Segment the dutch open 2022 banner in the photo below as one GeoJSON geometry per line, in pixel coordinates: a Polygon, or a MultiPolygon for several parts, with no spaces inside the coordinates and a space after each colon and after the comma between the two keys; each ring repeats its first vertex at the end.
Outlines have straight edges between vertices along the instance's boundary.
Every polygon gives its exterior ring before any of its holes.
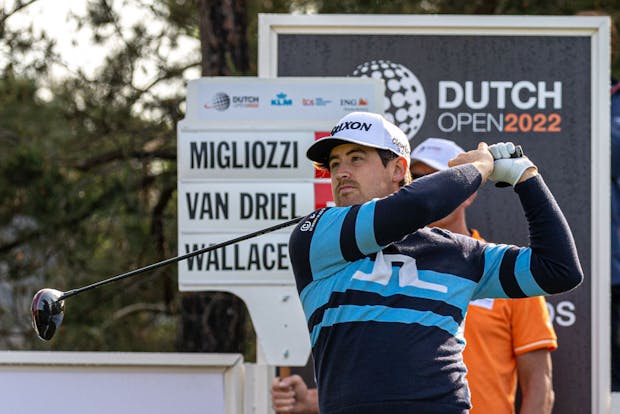
{"type": "MultiPolygon", "coordinates": [[[[591,395],[590,255],[591,205],[590,183],[591,111],[591,38],[586,36],[540,36],[344,34],[304,34],[280,33],[277,42],[277,72],[276,76],[347,76],[380,77],[386,81],[385,107],[387,115],[407,133],[413,147],[428,137],[452,139],[465,149],[473,149],[479,141],[493,142],[512,141],[521,145],[536,163],[563,210],[574,232],[582,265],[587,276],[585,282],[575,291],[548,299],[553,324],[559,338],[559,349],[552,354],[554,363],[555,413],[590,413],[591,395]]],[[[479,230],[488,241],[528,245],[527,226],[518,198],[511,189],[499,189],[486,184],[468,211],[468,225],[479,230]]]]}

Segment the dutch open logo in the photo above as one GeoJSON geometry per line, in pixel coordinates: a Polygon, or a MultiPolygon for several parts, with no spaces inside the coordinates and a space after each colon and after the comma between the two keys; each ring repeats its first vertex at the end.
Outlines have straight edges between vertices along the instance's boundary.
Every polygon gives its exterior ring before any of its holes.
{"type": "Polygon", "coordinates": [[[426,110],[426,98],[422,84],[410,69],[400,64],[385,60],[372,60],[358,65],[352,74],[353,76],[383,79],[386,87],[384,107],[386,119],[398,126],[407,136],[410,141],[422,127],[426,110]]]}
{"type": "Polygon", "coordinates": [[[207,109],[215,109],[218,111],[223,111],[227,110],[230,106],[231,101],[229,95],[223,92],[219,92],[214,95],[211,100],[211,105],[206,104],[203,106],[207,109]]]}

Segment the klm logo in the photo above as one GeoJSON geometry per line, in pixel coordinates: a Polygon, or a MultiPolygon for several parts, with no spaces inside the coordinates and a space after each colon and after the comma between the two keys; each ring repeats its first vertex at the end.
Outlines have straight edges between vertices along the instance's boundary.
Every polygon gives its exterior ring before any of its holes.
{"type": "Polygon", "coordinates": [[[283,93],[280,93],[276,95],[276,99],[272,99],[271,101],[271,105],[274,106],[292,106],[293,102],[292,99],[287,99],[287,94],[283,93]]]}

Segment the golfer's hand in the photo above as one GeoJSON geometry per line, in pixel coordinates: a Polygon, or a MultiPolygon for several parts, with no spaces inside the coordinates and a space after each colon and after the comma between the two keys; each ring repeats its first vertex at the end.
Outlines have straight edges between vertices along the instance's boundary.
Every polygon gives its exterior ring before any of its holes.
{"type": "Polygon", "coordinates": [[[513,186],[528,179],[537,174],[537,167],[520,151],[516,151],[517,149],[512,142],[500,142],[490,146],[489,150],[492,154],[494,158],[494,170],[489,179],[500,183],[504,183],[513,186]]]}
{"type": "Polygon", "coordinates": [[[494,160],[493,156],[489,150],[487,144],[481,141],[478,145],[477,149],[468,151],[460,154],[456,157],[448,161],[448,165],[451,167],[459,165],[471,163],[473,165],[481,172],[483,184],[493,172],[494,164],[494,160]]]}
{"type": "Polygon", "coordinates": [[[271,390],[272,405],[275,412],[280,413],[317,414],[318,414],[318,401],[316,389],[308,389],[307,385],[299,375],[293,375],[288,377],[282,378],[277,377],[273,379],[271,390]]]}

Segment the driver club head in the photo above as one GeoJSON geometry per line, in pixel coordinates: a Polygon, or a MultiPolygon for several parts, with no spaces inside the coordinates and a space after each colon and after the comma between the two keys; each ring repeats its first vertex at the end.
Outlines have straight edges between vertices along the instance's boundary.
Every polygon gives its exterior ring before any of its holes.
{"type": "Polygon", "coordinates": [[[54,335],[56,331],[61,325],[64,315],[64,300],[58,300],[64,293],[54,289],[45,288],[40,290],[34,295],[31,307],[32,319],[32,324],[37,334],[42,340],[49,341],[54,335]]]}

